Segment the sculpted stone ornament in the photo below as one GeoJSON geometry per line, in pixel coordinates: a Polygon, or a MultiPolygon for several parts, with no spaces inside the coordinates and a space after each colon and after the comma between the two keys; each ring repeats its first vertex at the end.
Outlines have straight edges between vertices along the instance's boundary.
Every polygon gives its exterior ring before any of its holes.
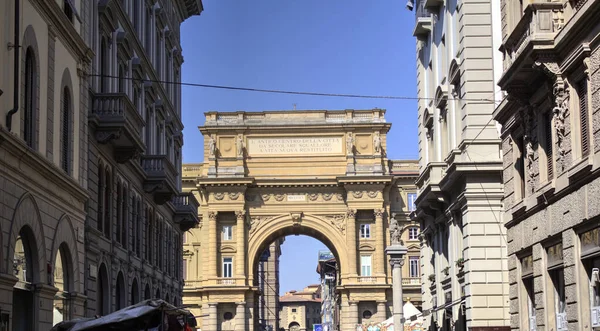
{"type": "Polygon", "coordinates": [[[329,217],[328,218],[329,222],[333,225],[343,234],[345,234],[346,226],[346,216],[348,215],[334,215],[329,217]]]}
{"type": "Polygon", "coordinates": [[[237,139],[236,144],[237,153],[238,157],[243,157],[244,144],[243,137],[242,135],[238,135],[237,139]]]}
{"type": "Polygon", "coordinates": [[[223,195],[225,194],[221,192],[217,192],[215,193],[214,194],[214,198],[217,200],[223,200],[225,195],[223,195]]]}
{"type": "Polygon", "coordinates": [[[381,154],[381,140],[380,133],[378,132],[376,132],[373,138],[373,142],[374,150],[376,154],[381,154]]]}
{"type": "Polygon", "coordinates": [[[390,264],[392,267],[393,268],[398,267],[402,267],[404,264],[404,258],[396,257],[392,257],[394,258],[390,258],[390,264]]]}
{"type": "Polygon", "coordinates": [[[318,198],[318,194],[316,193],[310,193],[309,195],[308,193],[309,200],[312,201],[316,201],[318,198]]]}
{"type": "Polygon", "coordinates": [[[209,143],[208,141],[209,147],[209,156],[215,156],[216,143],[214,138],[211,134],[209,137],[209,143]]]}
{"type": "Polygon", "coordinates": [[[285,194],[276,194],[275,196],[275,200],[279,202],[283,201],[285,197],[285,194]]]}
{"type": "Polygon", "coordinates": [[[210,211],[208,215],[211,222],[216,221],[217,217],[217,212],[213,211],[210,211]]]}
{"type": "Polygon", "coordinates": [[[385,209],[375,209],[374,211],[374,215],[376,218],[380,218],[383,217],[384,213],[385,213],[385,209]]]}
{"type": "Polygon", "coordinates": [[[394,218],[391,219],[390,230],[390,234],[391,244],[393,245],[395,244],[404,245],[404,244],[401,238],[402,233],[402,229],[399,224],[397,220],[394,218]]]}
{"type": "Polygon", "coordinates": [[[229,193],[229,196],[230,200],[237,200],[240,195],[240,193],[238,192],[233,192],[229,193]]]}
{"type": "Polygon", "coordinates": [[[348,133],[346,137],[346,144],[347,154],[349,155],[353,155],[354,153],[354,137],[352,133],[348,133]]]}
{"type": "Polygon", "coordinates": [[[363,194],[363,192],[361,191],[352,191],[352,194],[354,198],[358,199],[362,198],[363,194]]]}
{"type": "Polygon", "coordinates": [[[356,215],[356,209],[348,209],[346,214],[348,219],[355,219],[356,215]]]}
{"type": "Polygon", "coordinates": [[[565,147],[566,131],[565,120],[568,113],[568,105],[569,101],[568,88],[564,82],[557,82],[552,90],[555,97],[555,104],[553,108],[553,114],[554,126],[556,131],[556,135],[558,151],[558,157],[557,161],[561,172],[565,170],[566,166],[566,151],[565,147]]]}
{"type": "Polygon", "coordinates": [[[322,196],[325,201],[327,201],[331,200],[331,199],[333,195],[334,194],[328,193],[323,193],[322,196]]]}
{"type": "Polygon", "coordinates": [[[367,194],[369,198],[376,198],[378,194],[378,192],[376,191],[369,191],[367,194]]]}
{"type": "Polygon", "coordinates": [[[236,219],[241,220],[239,219],[244,219],[246,214],[246,211],[244,210],[237,210],[239,211],[235,211],[236,219]]]}
{"type": "Polygon", "coordinates": [[[268,194],[265,194],[261,195],[261,196],[264,202],[265,200],[265,202],[268,201],[270,199],[270,195],[268,194]]]}

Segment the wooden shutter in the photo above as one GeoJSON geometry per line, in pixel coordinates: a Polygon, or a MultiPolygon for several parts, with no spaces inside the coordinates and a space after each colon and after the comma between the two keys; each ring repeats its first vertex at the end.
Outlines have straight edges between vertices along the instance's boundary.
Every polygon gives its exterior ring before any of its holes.
{"type": "Polygon", "coordinates": [[[589,133],[588,105],[587,80],[585,79],[581,81],[578,87],[578,91],[580,116],[581,140],[581,149],[582,157],[585,157],[589,155],[590,144],[589,133]]]}
{"type": "Polygon", "coordinates": [[[547,166],[547,178],[549,182],[554,176],[553,171],[553,153],[552,130],[552,114],[548,111],[545,116],[545,126],[544,130],[545,136],[545,147],[547,166]]]}

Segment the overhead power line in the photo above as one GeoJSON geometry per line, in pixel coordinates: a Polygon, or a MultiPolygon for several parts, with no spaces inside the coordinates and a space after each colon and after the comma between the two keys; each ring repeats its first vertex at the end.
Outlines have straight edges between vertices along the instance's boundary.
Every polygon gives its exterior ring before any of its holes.
{"type": "MultiPolygon", "coordinates": [[[[193,87],[241,91],[283,94],[330,97],[358,98],[369,99],[411,100],[432,100],[436,98],[433,98],[402,96],[365,95],[357,94],[350,94],[330,93],[320,92],[294,91],[274,89],[265,89],[246,87],[241,87],[221,85],[181,82],[147,79],[141,79],[130,77],[121,77],[110,75],[90,74],[91,77],[99,77],[130,80],[142,82],[146,81],[151,82],[165,84],[177,85],[193,87]]],[[[490,99],[480,99],[474,98],[472,99],[457,99],[456,100],[496,104],[497,101],[490,99]]],[[[447,100],[455,100],[452,97],[447,100]]]]}

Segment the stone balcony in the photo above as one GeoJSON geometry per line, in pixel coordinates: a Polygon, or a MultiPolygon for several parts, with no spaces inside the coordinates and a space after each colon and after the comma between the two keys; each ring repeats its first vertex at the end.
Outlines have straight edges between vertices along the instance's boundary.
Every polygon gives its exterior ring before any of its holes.
{"type": "Polygon", "coordinates": [[[144,187],[145,192],[153,194],[154,200],[157,204],[163,204],[171,200],[178,191],[176,182],[177,180],[177,171],[166,155],[143,155],[141,158],[141,166],[145,174],[144,187]]]}
{"type": "Polygon", "coordinates": [[[199,222],[198,213],[199,203],[192,192],[186,192],[184,193],[180,193],[174,196],[171,201],[175,209],[175,216],[174,220],[176,224],[178,224],[180,228],[183,232],[187,231],[192,228],[196,227],[199,222]]]}
{"type": "Polygon", "coordinates": [[[125,163],[146,150],[142,137],[142,130],[144,125],[144,121],[127,95],[123,93],[102,93],[92,95],[92,111],[88,119],[94,133],[95,138],[98,143],[105,144],[109,143],[114,146],[114,157],[118,163],[125,163]]]}
{"type": "Polygon", "coordinates": [[[407,278],[403,278],[402,281],[402,286],[405,288],[418,288],[420,289],[422,282],[421,284],[421,279],[418,277],[409,277],[407,278]]]}
{"type": "Polygon", "coordinates": [[[413,36],[414,36],[420,39],[423,38],[423,39],[431,32],[432,26],[432,18],[426,6],[426,0],[417,0],[415,4],[415,26],[413,32],[413,36]]]}
{"type": "Polygon", "coordinates": [[[520,20],[506,39],[501,47],[504,56],[503,65],[504,73],[499,83],[500,86],[506,85],[508,80],[520,82],[518,88],[529,86],[528,77],[536,76],[532,74],[533,70],[532,65],[535,58],[540,54],[547,55],[551,55],[554,47],[554,39],[558,32],[563,28],[565,19],[563,5],[561,2],[536,2],[530,4],[525,8],[524,13],[520,20]]]}

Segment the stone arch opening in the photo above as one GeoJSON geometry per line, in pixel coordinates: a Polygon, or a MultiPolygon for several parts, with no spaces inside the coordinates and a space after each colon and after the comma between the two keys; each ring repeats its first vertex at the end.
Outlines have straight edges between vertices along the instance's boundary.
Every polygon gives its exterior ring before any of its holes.
{"type": "Polygon", "coordinates": [[[37,255],[38,249],[33,231],[29,226],[25,225],[20,230],[14,246],[13,265],[13,271],[18,280],[13,289],[13,307],[12,305],[13,327],[16,330],[28,330],[33,328],[34,312],[36,308],[34,304],[34,283],[39,283],[39,274],[35,271],[39,269],[37,255]]]}
{"type": "MultiPolygon", "coordinates": [[[[256,273],[260,256],[267,248],[272,243],[279,238],[285,237],[291,235],[305,235],[318,240],[328,247],[335,257],[338,264],[338,276],[344,274],[347,267],[346,255],[339,253],[345,251],[345,236],[331,224],[325,220],[315,216],[309,215],[305,215],[295,220],[293,216],[285,215],[269,221],[270,225],[257,230],[257,233],[250,237],[247,258],[249,259],[248,264],[250,270],[249,277],[250,284],[256,284],[257,280],[256,273]]],[[[338,278],[341,283],[341,277],[338,278]]]]}
{"type": "Polygon", "coordinates": [[[144,299],[147,300],[151,299],[151,292],[150,285],[148,284],[146,284],[144,292],[144,299]]]}
{"type": "Polygon", "coordinates": [[[160,299],[161,297],[161,292],[159,288],[157,288],[155,296],[155,299],[160,299]]]}
{"type": "Polygon", "coordinates": [[[126,293],[124,277],[122,272],[119,272],[117,277],[116,286],[116,309],[118,310],[122,309],[126,307],[126,293]]]}
{"type": "Polygon", "coordinates": [[[56,252],[53,271],[53,275],[54,285],[58,290],[54,297],[53,308],[53,325],[65,320],[69,320],[71,317],[71,306],[69,298],[69,293],[74,291],[73,272],[73,268],[71,263],[72,257],[68,246],[65,242],[61,243],[56,252]]]}
{"type": "Polygon", "coordinates": [[[165,295],[165,299],[163,299],[167,302],[171,301],[170,300],[170,297],[168,293],[165,295]]]}
{"type": "Polygon", "coordinates": [[[110,290],[108,278],[108,274],[107,267],[103,263],[99,269],[97,281],[97,305],[96,309],[97,315],[102,316],[110,313],[110,290]]]}

